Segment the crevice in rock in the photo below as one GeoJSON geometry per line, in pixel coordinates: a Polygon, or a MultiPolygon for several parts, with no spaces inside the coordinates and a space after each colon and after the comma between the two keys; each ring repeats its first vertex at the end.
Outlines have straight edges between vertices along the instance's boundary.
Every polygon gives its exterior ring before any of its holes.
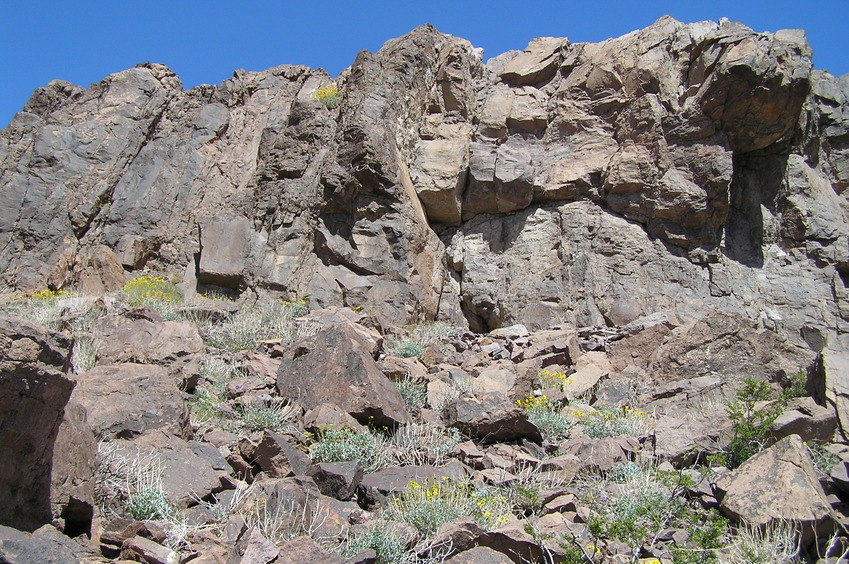
{"type": "Polygon", "coordinates": [[[725,229],[725,250],[728,257],[746,266],[760,268],[764,266],[763,244],[770,239],[769,227],[763,212],[775,210],[776,201],[785,173],[787,162],[787,155],[775,154],[766,154],[762,150],[750,153],[735,154],[733,158],[733,170],[730,188],[730,207],[725,229]]]}
{"type": "Polygon", "coordinates": [[[94,510],[90,504],[72,497],[63,509],[61,516],[65,523],[63,532],[68,536],[73,538],[82,535],[90,536],[91,532],[94,510]]]}

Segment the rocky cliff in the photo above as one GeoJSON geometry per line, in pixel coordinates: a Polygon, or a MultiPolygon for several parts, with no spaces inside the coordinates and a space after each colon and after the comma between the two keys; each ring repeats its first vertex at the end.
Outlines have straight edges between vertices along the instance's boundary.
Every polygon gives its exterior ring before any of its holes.
{"type": "Polygon", "coordinates": [[[111,290],[124,271],[147,269],[179,275],[190,291],[219,286],[249,297],[259,294],[309,295],[315,306],[360,306],[392,322],[442,318],[482,332],[521,321],[533,329],[564,323],[580,326],[621,325],[661,310],[697,317],[712,309],[738,312],[817,351],[847,329],[849,264],[846,188],[849,183],[849,78],[812,70],[811,51],[801,30],[759,34],[736,22],[682,24],[666,16],[647,29],[594,45],[547,37],[483,63],[479,49],[425,25],[371,53],[364,52],[335,80],[320,69],[285,65],[257,73],[238,71],[223,84],[183,90],[179,79],[162,64],[142,64],[84,89],[59,80],[37,90],[0,136],[0,266],[6,286],[22,289],[86,284],[111,290]],[[342,91],[339,105],[323,104],[314,93],[332,82],[342,91]]]}

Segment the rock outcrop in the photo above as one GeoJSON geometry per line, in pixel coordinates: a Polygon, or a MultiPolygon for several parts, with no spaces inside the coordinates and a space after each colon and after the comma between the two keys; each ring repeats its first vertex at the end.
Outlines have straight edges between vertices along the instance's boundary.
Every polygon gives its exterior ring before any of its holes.
{"type": "MultiPolygon", "coordinates": [[[[212,292],[161,314],[122,297],[69,299],[49,294],[59,332],[0,316],[0,454],[16,465],[0,465],[2,493],[0,553],[19,561],[38,549],[73,554],[55,535],[88,536],[105,557],[167,561],[177,552],[212,561],[340,560],[315,539],[341,541],[385,525],[426,556],[457,562],[566,559],[560,549],[605,554],[670,558],[677,548],[694,546],[681,523],[665,523],[650,542],[627,543],[611,531],[589,552],[590,515],[607,512],[604,499],[626,490],[630,472],[647,461],[694,479],[660,497],[689,496],[737,521],[768,525],[781,514],[805,525],[802,543],[846,525],[849,334],[849,81],[812,69],[810,47],[801,31],[761,33],[728,21],[684,24],[664,16],[649,28],[594,45],[544,37],[486,62],[468,42],[423,26],[371,53],[363,51],[338,78],[301,66],[286,65],[185,91],[173,71],[147,62],[85,89],[57,80],[38,90],[0,135],[0,270],[3,284],[17,292],[74,287],[87,294],[112,293],[139,272],[168,274],[187,295],[212,292]],[[443,523],[443,544],[421,545],[413,525],[373,518],[415,490],[427,501],[455,482],[482,489],[519,485],[532,477],[549,485],[503,509],[503,520],[443,523]],[[779,442],[734,470],[719,469],[714,489],[685,466],[719,456],[737,430],[726,408],[746,377],[763,382],[780,410],[758,443],[779,442]],[[254,300],[299,297],[267,311],[289,324],[222,343],[214,330],[258,316],[272,324],[254,300]],[[399,341],[406,323],[445,320],[455,328],[420,343],[399,341]],[[620,483],[591,499],[573,481],[592,473],[620,483]],[[167,530],[174,511],[199,526],[192,532],[167,530]],[[272,513],[291,529],[283,537],[260,527],[272,513]],[[783,484],[807,504],[781,504],[774,485],[783,484]],[[95,436],[102,439],[99,490],[91,483],[98,456],[95,436]],[[316,95],[331,85],[339,88],[338,104],[316,95]],[[321,453],[341,440],[342,456],[321,453]],[[573,544],[547,547],[544,540],[557,537],[573,544]]],[[[351,559],[377,559],[373,546],[351,559]]],[[[487,494],[476,507],[507,501],[487,494]]]]}
{"type": "MultiPolygon", "coordinates": [[[[844,191],[849,181],[845,138],[849,124],[846,81],[811,69],[811,52],[802,31],[756,33],[742,24],[705,22],[685,25],[665,16],[647,29],[597,44],[572,43],[564,38],[543,38],[484,63],[469,43],[423,26],[371,53],[363,52],[335,82],[341,89],[340,105],[329,109],[314,97],[319,88],[335,81],[320,70],[287,65],[257,73],[239,72],[220,85],[182,90],[176,75],[161,65],[143,64],[84,89],[56,80],[38,91],[0,136],[2,198],[0,267],[7,285],[26,289],[85,281],[95,288],[87,258],[97,251],[98,265],[119,263],[129,271],[150,268],[182,275],[193,284],[231,288],[241,292],[310,295],[314,304],[360,306],[393,323],[439,316],[483,331],[521,321],[534,330],[562,322],[583,326],[623,324],[663,309],[697,316],[711,308],[738,311],[769,326],[787,329],[791,339],[817,342],[845,330],[849,244],[844,191]]],[[[114,286],[110,269],[103,287],[114,286]]]]}

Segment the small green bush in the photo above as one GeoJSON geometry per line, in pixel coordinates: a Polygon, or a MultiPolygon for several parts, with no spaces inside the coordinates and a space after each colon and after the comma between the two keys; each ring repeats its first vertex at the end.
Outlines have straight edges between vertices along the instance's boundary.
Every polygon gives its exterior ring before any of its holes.
{"type": "Polygon", "coordinates": [[[496,493],[492,493],[485,489],[477,489],[471,483],[463,482],[456,483],[448,478],[442,479],[428,479],[422,484],[412,480],[400,496],[393,499],[386,510],[391,519],[408,522],[416,527],[420,533],[426,536],[432,535],[442,524],[450,522],[465,516],[473,516],[482,527],[489,529],[506,522],[511,506],[506,497],[496,493]]]}
{"type": "Polygon", "coordinates": [[[280,431],[298,415],[298,409],[291,405],[275,405],[264,407],[246,407],[242,409],[239,418],[241,426],[250,431],[254,432],[258,432],[266,430],[275,431],[280,431]]]}
{"type": "Polygon", "coordinates": [[[393,383],[400,394],[406,406],[412,413],[416,413],[422,409],[427,403],[427,388],[425,383],[408,378],[403,378],[398,380],[394,380],[393,383]]]}
{"type": "Polygon", "coordinates": [[[349,539],[342,551],[344,556],[351,557],[365,550],[375,550],[377,564],[397,564],[403,562],[406,556],[406,536],[387,525],[381,524],[375,524],[359,534],[349,539]]]}
{"type": "Polygon", "coordinates": [[[316,462],[341,462],[358,460],[367,471],[374,468],[377,463],[378,457],[375,437],[369,432],[358,433],[346,427],[341,429],[328,429],[321,432],[314,443],[309,448],[310,455],[316,462]]]}
{"type": "Polygon", "coordinates": [[[174,511],[168,502],[167,495],[163,490],[154,488],[146,488],[141,491],[129,497],[127,504],[127,509],[134,519],[138,521],[147,520],[168,520],[172,518],[174,511]]]}
{"type": "Polygon", "coordinates": [[[774,422],[783,412],[790,395],[786,393],[770,404],[757,408],[757,403],[771,401],[773,394],[768,384],[745,378],[743,387],[737,391],[736,398],[727,404],[726,409],[733,426],[733,437],[723,452],[724,461],[729,468],[734,469],[738,467],[751,457],[765,448],[768,443],[767,435],[774,422]]]}
{"type": "Polygon", "coordinates": [[[157,277],[148,275],[144,275],[126,282],[121,291],[131,306],[148,305],[153,302],[177,303],[182,300],[182,295],[176,286],[162,277],[157,277]]]}
{"type": "Polygon", "coordinates": [[[535,425],[545,440],[555,442],[567,438],[572,427],[572,423],[564,416],[556,403],[550,402],[547,396],[530,394],[526,398],[516,401],[517,405],[526,411],[529,421],[535,425]]]}
{"type": "Polygon", "coordinates": [[[581,424],[586,435],[592,438],[600,438],[626,436],[644,436],[651,430],[652,420],[646,412],[626,406],[622,409],[604,406],[598,406],[595,411],[587,413],[579,411],[575,413],[581,418],[581,424]]]}
{"type": "Polygon", "coordinates": [[[418,343],[409,340],[403,342],[392,351],[395,356],[406,358],[420,357],[424,353],[424,348],[418,343]]]}

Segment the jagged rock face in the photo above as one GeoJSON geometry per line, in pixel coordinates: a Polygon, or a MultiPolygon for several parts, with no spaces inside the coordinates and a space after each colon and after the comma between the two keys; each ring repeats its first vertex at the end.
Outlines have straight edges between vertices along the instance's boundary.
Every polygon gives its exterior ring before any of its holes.
{"type": "Polygon", "coordinates": [[[363,52],[335,82],[341,89],[340,105],[330,109],[314,98],[317,90],[333,81],[323,71],[286,65],[258,73],[238,72],[223,84],[185,90],[165,66],[146,64],[111,76],[85,90],[59,81],[39,90],[0,136],[0,264],[6,285],[25,288],[73,283],[94,250],[105,244],[127,271],[145,268],[183,273],[190,284],[215,285],[251,293],[309,294],[316,305],[360,306],[391,324],[437,316],[483,330],[521,322],[534,329],[565,322],[580,325],[620,325],[661,309],[687,316],[715,308],[743,313],[770,328],[788,328],[792,339],[820,349],[825,336],[846,331],[849,230],[844,192],[849,183],[849,81],[811,70],[810,49],[801,31],[759,34],[739,24],[704,22],[686,25],[664,17],[649,28],[597,44],[573,44],[564,38],[543,38],[484,63],[469,43],[424,26],[372,53],[363,52]]]}

